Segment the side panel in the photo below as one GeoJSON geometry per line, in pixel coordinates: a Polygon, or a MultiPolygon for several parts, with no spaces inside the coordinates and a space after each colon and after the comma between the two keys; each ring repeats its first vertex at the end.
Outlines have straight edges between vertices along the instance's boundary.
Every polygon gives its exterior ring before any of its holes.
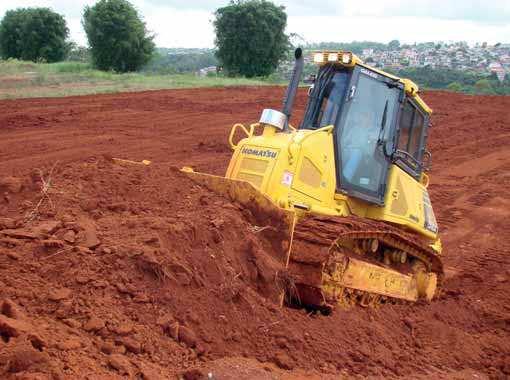
{"type": "Polygon", "coordinates": [[[396,165],[391,165],[389,175],[384,207],[370,207],[366,216],[375,219],[384,220],[406,226],[426,236],[431,239],[436,239],[438,230],[437,225],[427,190],[422,184],[418,182],[396,165]]]}
{"type": "Polygon", "coordinates": [[[323,207],[328,207],[332,204],[335,188],[335,158],[333,148],[333,137],[331,133],[323,132],[311,134],[301,142],[301,146],[291,189],[291,197],[295,200],[303,202],[310,205],[319,205],[323,207]]]}
{"type": "Polygon", "coordinates": [[[293,178],[293,174],[295,170],[295,163],[290,163],[288,146],[290,141],[294,137],[294,133],[275,133],[268,135],[255,136],[241,140],[238,144],[233,155],[226,173],[226,178],[235,179],[245,181],[251,184],[261,192],[270,198],[280,207],[284,208],[288,208],[288,201],[290,188],[293,178]]]}
{"type": "Polygon", "coordinates": [[[257,146],[250,144],[246,144],[241,147],[237,157],[238,159],[234,161],[231,174],[233,174],[231,177],[239,180],[243,180],[250,183],[259,190],[263,190],[267,187],[267,183],[270,178],[276,162],[280,153],[280,149],[269,148],[261,146],[257,146]]]}

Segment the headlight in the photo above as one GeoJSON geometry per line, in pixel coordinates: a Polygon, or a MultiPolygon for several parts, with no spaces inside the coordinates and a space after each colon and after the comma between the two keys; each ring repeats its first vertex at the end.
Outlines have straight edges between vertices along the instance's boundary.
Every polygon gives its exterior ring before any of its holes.
{"type": "Polygon", "coordinates": [[[336,62],[338,61],[338,57],[339,57],[338,53],[329,53],[328,56],[328,61],[331,62],[336,62]]]}
{"type": "Polygon", "coordinates": [[[345,64],[349,64],[351,61],[352,57],[350,53],[343,53],[342,56],[342,63],[345,64]]]}
{"type": "Polygon", "coordinates": [[[323,63],[324,61],[324,54],[322,53],[315,53],[314,56],[314,62],[317,63],[323,63]]]}

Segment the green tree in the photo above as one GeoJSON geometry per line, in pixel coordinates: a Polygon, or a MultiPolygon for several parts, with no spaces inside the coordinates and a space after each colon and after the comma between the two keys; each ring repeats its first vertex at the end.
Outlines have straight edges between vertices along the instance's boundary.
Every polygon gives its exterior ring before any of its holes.
{"type": "Polygon", "coordinates": [[[460,83],[456,82],[451,82],[453,83],[448,84],[447,89],[448,89],[455,92],[461,92],[463,89],[462,85],[460,83]]]}
{"type": "Polygon", "coordinates": [[[492,93],[494,92],[490,81],[487,79],[481,79],[476,82],[474,86],[477,92],[484,93],[492,93]]]}
{"type": "Polygon", "coordinates": [[[82,23],[86,33],[91,50],[92,61],[95,67],[101,70],[112,70],[120,72],[137,71],[150,60],[154,51],[153,36],[149,34],[145,24],[132,4],[125,0],[101,0],[91,7],[85,7],[82,23]]]}
{"type": "Polygon", "coordinates": [[[64,59],[67,52],[68,45],[66,41],[69,32],[64,17],[47,8],[19,8],[19,9],[7,11],[0,24],[0,51],[3,58],[15,58],[24,60],[54,62],[59,61],[64,59]]]}
{"type": "Polygon", "coordinates": [[[397,40],[393,40],[388,43],[388,49],[391,50],[398,50],[400,47],[400,42],[397,40]]]}
{"type": "Polygon", "coordinates": [[[66,59],[70,61],[83,62],[90,62],[90,49],[86,47],[80,46],[73,42],[72,42],[68,44],[68,50],[67,54],[66,59]]]}
{"type": "Polygon", "coordinates": [[[143,68],[143,71],[150,72],[156,72],[162,74],[169,74],[189,72],[195,72],[203,68],[213,66],[217,66],[218,62],[212,50],[201,50],[189,49],[189,51],[184,52],[180,51],[179,54],[175,54],[175,50],[171,49],[158,48],[150,62],[143,68]]]}
{"type": "Polygon", "coordinates": [[[250,0],[246,1],[238,0],[216,10],[214,24],[216,35],[217,57],[229,76],[242,75],[247,77],[262,76],[267,76],[274,72],[279,63],[284,57],[290,46],[288,37],[285,33],[287,18],[284,7],[275,5],[269,1],[261,0],[250,0]]]}

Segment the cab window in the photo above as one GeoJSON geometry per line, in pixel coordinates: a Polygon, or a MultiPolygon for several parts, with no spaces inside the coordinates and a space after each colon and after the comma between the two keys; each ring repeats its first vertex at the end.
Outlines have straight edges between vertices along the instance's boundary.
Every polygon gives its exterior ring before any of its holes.
{"type": "Polygon", "coordinates": [[[415,111],[413,125],[409,139],[408,151],[417,161],[421,161],[421,138],[423,134],[424,118],[418,111],[415,111]]]}
{"type": "Polygon", "coordinates": [[[328,86],[318,119],[320,120],[320,128],[333,124],[335,124],[340,110],[344,100],[346,90],[350,77],[346,72],[336,72],[328,86]]]}
{"type": "Polygon", "coordinates": [[[392,85],[386,77],[365,68],[356,68],[354,82],[350,88],[336,134],[337,159],[339,163],[337,167],[337,185],[341,191],[370,202],[382,204],[384,199],[389,162],[383,145],[390,134],[391,126],[394,125],[399,96],[401,90],[392,85]]]}
{"type": "Polygon", "coordinates": [[[410,132],[412,127],[414,110],[412,106],[409,102],[406,102],[402,110],[401,114],[400,123],[400,128],[398,144],[398,150],[408,151],[408,147],[410,132]]]}
{"type": "Polygon", "coordinates": [[[403,161],[405,168],[413,172],[412,174],[419,174],[421,170],[421,163],[423,152],[424,140],[424,131],[426,119],[423,113],[410,101],[406,100],[401,111],[399,123],[398,142],[396,156],[399,161],[403,161]]]}

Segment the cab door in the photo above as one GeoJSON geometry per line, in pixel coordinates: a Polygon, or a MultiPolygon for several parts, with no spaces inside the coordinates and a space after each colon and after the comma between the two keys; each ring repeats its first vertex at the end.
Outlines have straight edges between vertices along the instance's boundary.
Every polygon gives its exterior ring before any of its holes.
{"type": "Polygon", "coordinates": [[[346,96],[344,111],[335,132],[335,145],[337,164],[337,191],[376,204],[383,205],[391,153],[393,149],[392,142],[393,131],[399,106],[403,93],[403,87],[401,83],[362,66],[357,66],[354,70],[352,80],[346,96]]]}

